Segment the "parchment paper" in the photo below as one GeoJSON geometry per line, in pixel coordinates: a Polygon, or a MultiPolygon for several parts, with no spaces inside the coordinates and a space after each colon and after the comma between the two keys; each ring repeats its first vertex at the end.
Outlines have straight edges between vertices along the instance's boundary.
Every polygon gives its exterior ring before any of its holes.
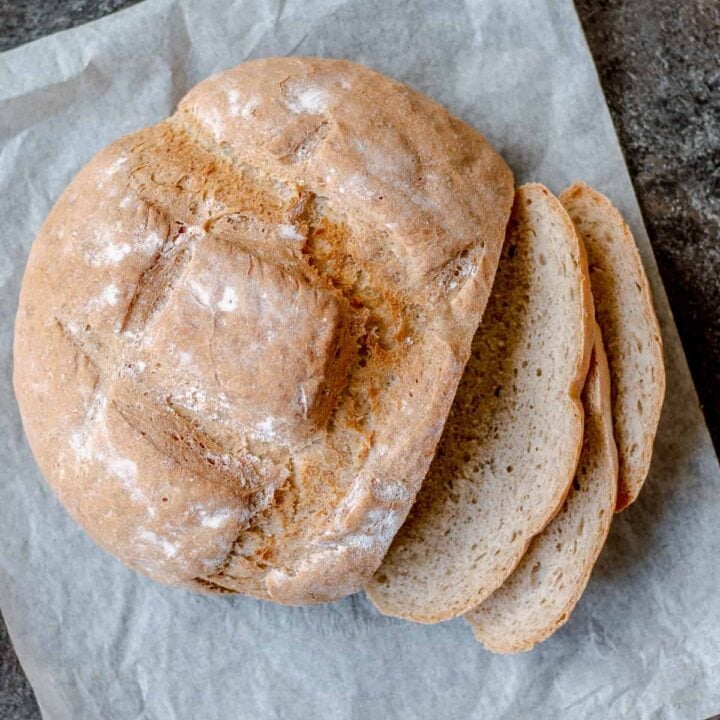
{"type": "Polygon", "coordinates": [[[571,0],[414,0],[396,3],[374,0],[210,0],[151,0],[114,16],[0,55],[0,297],[2,370],[0,432],[0,604],[19,655],[47,719],[221,719],[478,718],[701,718],[720,711],[720,524],[717,517],[720,474],[621,154],[571,0]],[[514,658],[485,653],[461,619],[431,627],[381,617],[361,594],[322,608],[284,608],[244,598],[211,598],[157,585],[134,574],[92,544],[66,514],[40,477],[23,436],[11,386],[12,327],[23,266],[35,233],[65,184],[96,151],[118,136],[167,116],[187,89],[205,76],[250,58],[273,54],[307,54],[351,58],[394,76],[431,95],[486,134],[513,167],[518,181],[541,180],[557,192],[574,179],[583,179],[611,196],[629,220],[649,271],[666,343],[668,391],[650,478],[638,503],[615,520],[609,541],[581,604],[565,628],[534,652],[514,658]]]}

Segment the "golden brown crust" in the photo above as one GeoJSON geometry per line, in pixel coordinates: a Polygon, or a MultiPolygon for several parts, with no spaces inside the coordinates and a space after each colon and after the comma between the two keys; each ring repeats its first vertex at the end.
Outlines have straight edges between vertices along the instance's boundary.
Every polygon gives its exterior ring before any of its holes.
{"type": "Polygon", "coordinates": [[[238,591],[291,603],[331,600],[358,589],[376,567],[409,508],[430,461],[491,286],[512,197],[512,174],[483,138],[419,93],[344,60],[273,59],[249,63],[203,82],[188,94],[174,117],[119,140],[92,159],[64,192],[37,236],[26,270],[16,325],[14,382],[28,438],[44,475],[75,518],[103,546],[137,569],[163,581],[214,591],[238,591]]]}
{"type": "Polygon", "coordinates": [[[467,248],[480,223],[502,224],[507,212],[507,171],[499,171],[494,152],[480,135],[426,97],[375,72],[346,61],[325,61],[312,58],[273,58],[248,62],[197,85],[179,104],[179,121],[192,123],[240,160],[248,161],[283,181],[297,181],[341,208],[350,222],[387,230],[386,241],[406,272],[421,283],[429,270],[440,267],[467,248]],[[478,203],[477,191],[488,199],[478,203]]]}

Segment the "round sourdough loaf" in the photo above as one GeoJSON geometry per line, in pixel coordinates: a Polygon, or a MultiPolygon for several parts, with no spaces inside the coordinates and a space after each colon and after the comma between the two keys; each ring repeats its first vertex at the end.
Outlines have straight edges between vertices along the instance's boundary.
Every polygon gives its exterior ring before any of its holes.
{"type": "Polygon", "coordinates": [[[241,592],[286,603],[328,601],[358,590],[377,567],[415,497],[435,449],[492,284],[513,196],[512,172],[480,135],[423,95],[363,67],[345,61],[277,57],[250,62],[206,80],[189,92],[171,118],[118,140],[95,157],[64,191],[39,233],[27,264],[16,323],[14,381],[27,435],[40,468],[64,505],[96,542],[135,569],[160,581],[218,592],[241,592]]]}

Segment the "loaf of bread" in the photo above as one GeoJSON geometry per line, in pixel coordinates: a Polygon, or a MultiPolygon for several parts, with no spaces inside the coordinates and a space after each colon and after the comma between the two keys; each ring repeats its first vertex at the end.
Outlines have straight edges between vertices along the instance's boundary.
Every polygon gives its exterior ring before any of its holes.
{"type": "Polygon", "coordinates": [[[481,604],[465,615],[477,639],[493,652],[507,653],[526,651],[547,638],[566,622],[588,583],[593,568],[607,537],[615,508],[618,486],[618,464],[611,413],[609,372],[600,331],[596,328],[594,348],[582,398],[585,413],[583,446],[576,475],[563,508],[543,531],[534,538],[518,566],[502,586],[481,604]]]}
{"type": "Polygon", "coordinates": [[[161,581],[209,591],[245,593],[286,603],[327,602],[359,589],[375,571],[413,501],[433,455],[492,285],[513,197],[513,178],[507,166],[479,134],[424,96],[365,68],[343,61],[292,58],[253,61],[202,82],[185,97],[173,117],[117,141],[97,155],[70,183],[40,230],[27,265],[16,323],[14,384],[28,438],[42,472],[72,516],[104,547],[131,567],[161,581]]]}
{"type": "Polygon", "coordinates": [[[653,305],[649,285],[638,250],[629,228],[618,211],[605,196],[583,183],[576,183],[561,194],[560,198],[572,219],[587,251],[597,320],[603,333],[612,381],[613,403],[613,421],[619,457],[619,486],[617,510],[620,511],[636,500],[648,472],[665,392],[665,376],[661,333],[653,305]]]}
{"type": "Polygon", "coordinates": [[[436,457],[409,516],[367,588],[367,594],[381,612],[423,622],[438,622],[468,611],[493,593],[515,569],[532,538],[548,524],[565,500],[576,469],[583,438],[583,412],[580,397],[588,367],[594,334],[593,311],[585,255],[569,217],[558,200],[543,186],[531,183],[518,189],[497,276],[485,317],[474,339],[472,354],[461,382],[436,457]]]}

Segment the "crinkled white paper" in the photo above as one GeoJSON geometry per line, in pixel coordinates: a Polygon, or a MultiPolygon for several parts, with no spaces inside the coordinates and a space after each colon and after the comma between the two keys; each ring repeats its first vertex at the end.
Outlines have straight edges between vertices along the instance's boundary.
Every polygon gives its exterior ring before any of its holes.
{"type": "Polygon", "coordinates": [[[720,711],[720,474],[614,131],[571,0],[287,0],[150,0],[119,14],[0,55],[0,339],[2,378],[0,386],[0,604],[18,653],[46,717],[53,720],[376,719],[661,718],[698,719],[720,711]],[[509,658],[484,652],[461,619],[433,627],[381,617],[361,594],[322,608],[284,608],[241,597],[205,597],[161,586],[138,576],[94,546],[65,513],[40,476],[25,441],[11,388],[12,327],[23,268],[33,237],[66,183],[95,152],[118,136],[165,117],[193,84],[207,76],[253,56],[298,54],[344,57],[372,66],[431,95],[487,135],[512,166],[518,181],[540,180],[556,191],[581,178],[610,196],[630,221],[649,271],[666,343],[668,391],[651,474],[638,504],[618,517],[584,598],[567,626],[532,653],[509,658]]]}

